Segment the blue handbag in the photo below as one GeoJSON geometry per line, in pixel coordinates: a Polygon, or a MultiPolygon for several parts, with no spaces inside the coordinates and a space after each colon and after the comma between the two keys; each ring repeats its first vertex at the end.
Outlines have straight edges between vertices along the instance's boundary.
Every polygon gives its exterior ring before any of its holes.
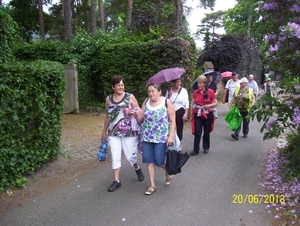
{"type": "Polygon", "coordinates": [[[99,151],[98,152],[97,157],[99,161],[105,161],[107,157],[108,147],[108,140],[107,137],[104,141],[103,139],[100,145],[99,151]]]}

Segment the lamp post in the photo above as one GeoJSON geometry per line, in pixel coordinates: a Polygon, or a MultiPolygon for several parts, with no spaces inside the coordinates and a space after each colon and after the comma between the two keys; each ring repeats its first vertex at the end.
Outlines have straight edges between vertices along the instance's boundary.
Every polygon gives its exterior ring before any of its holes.
{"type": "Polygon", "coordinates": [[[251,23],[252,17],[252,10],[253,6],[263,3],[264,3],[263,1],[259,1],[255,3],[250,6],[249,14],[248,19],[248,24],[247,37],[250,38],[251,23]]]}

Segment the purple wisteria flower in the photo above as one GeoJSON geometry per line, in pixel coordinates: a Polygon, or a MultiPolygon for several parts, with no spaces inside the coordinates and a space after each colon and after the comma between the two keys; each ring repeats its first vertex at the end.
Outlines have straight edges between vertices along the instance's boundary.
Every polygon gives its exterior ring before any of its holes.
{"type": "Polygon", "coordinates": [[[279,37],[279,41],[282,42],[283,42],[288,38],[284,37],[279,37]]]}
{"type": "Polygon", "coordinates": [[[297,90],[300,89],[300,84],[298,84],[293,87],[297,90]]]}
{"type": "Polygon", "coordinates": [[[280,75],[276,75],[276,80],[279,81],[280,81],[282,76],[280,75]]]}
{"type": "Polygon", "coordinates": [[[289,107],[293,104],[293,100],[288,100],[286,103],[289,107]]]}
{"type": "Polygon", "coordinates": [[[291,29],[291,30],[295,32],[295,36],[298,38],[300,38],[300,25],[294,22],[290,22],[287,24],[291,29]]]}
{"type": "Polygon", "coordinates": [[[276,122],[276,119],[274,118],[272,118],[268,120],[265,124],[267,130],[270,130],[275,122],[276,122]]]}
{"type": "Polygon", "coordinates": [[[278,46],[274,45],[275,46],[271,45],[270,44],[269,51],[272,52],[277,52],[278,50],[278,46]]]}
{"type": "Polygon", "coordinates": [[[278,4],[275,2],[269,2],[271,3],[266,3],[263,7],[263,9],[267,11],[275,9],[278,9],[278,4]]]}
{"type": "Polygon", "coordinates": [[[266,41],[269,42],[276,39],[276,35],[275,34],[271,34],[266,37],[266,41]]]}
{"type": "Polygon", "coordinates": [[[294,3],[290,9],[291,12],[300,12],[300,8],[298,4],[296,2],[295,5],[294,3]]]}
{"type": "Polygon", "coordinates": [[[269,75],[270,76],[274,75],[274,71],[271,71],[268,73],[269,75]]]}
{"type": "Polygon", "coordinates": [[[294,108],[294,117],[293,122],[298,125],[300,125],[300,111],[299,107],[295,107],[297,108],[294,108]]]}

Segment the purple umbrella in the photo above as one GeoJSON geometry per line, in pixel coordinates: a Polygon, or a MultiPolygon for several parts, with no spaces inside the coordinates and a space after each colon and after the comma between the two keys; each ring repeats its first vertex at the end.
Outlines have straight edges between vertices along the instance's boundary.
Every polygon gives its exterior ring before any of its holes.
{"type": "Polygon", "coordinates": [[[170,68],[162,70],[157,73],[147,80],[146,87],[150,84],[160,84],[166,82],[168,82],[174,80],[179,79],[185,71],[185,69],[176,67],[174,68],[170,68]]]}

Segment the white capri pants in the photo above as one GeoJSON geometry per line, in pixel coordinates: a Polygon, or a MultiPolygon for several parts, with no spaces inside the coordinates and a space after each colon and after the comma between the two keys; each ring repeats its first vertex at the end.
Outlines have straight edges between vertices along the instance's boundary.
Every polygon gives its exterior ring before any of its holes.
{"type": "Polygon", "coordinates": [[[109,136],[108,139],[108,143],[111,151],[112,163],[112,169],[116,169],[121,167],[121,154],[122,148],[126,158],[129,162],[132,165],[136,163],[137,163],[138,142],[138,138],[137,136],[131,137],[109,136]]]}

